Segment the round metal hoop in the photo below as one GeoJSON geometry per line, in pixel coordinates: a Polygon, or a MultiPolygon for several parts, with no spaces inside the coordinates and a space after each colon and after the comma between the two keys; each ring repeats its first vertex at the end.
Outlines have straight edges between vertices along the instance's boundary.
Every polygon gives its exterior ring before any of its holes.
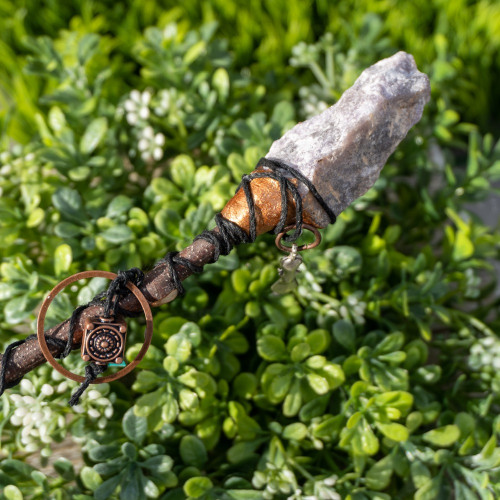
{"type": "MultiPolygon", "coordinates": [[[[322,238],[317,228],[309,224],[303,223],[302,227],[312,232],[315,236],[315,240],[311,243],[302,245],[297,247],[297,251],[301,251],[310,249],[314,248],[320,244],[322,238]]],[[[297,227],[295,225],[291,225],[284,228],[283,232],[279,233],[276,238],[275,241],[276,246],[281,250],[285,252],[291,253],[293,247],[289,247],[285,246],[281,243],[281,240],[286,233],[297,227]]]]}
{"type": "MultiPolygon", "coordinates": [[[[85,271],[73,275],[65,279],[55,286],[45,299],[38,314],[37,325],[37,335],[39,344],[43,354],[46,359],[52,366],[55,369],[64,376],[80,383],[85,382],[85,377],[74,374],[59,364],[52,355],[47,345],[44,333],[44,324],[47,311],[50,305],[54,299],[64,288],[78,280],[96,277],[107,278],[112,280],[116,278],[117,274],[111,272],[101,271],[85,271]]],[[[90,383],[95,384],[114,381],[124,376],[132,371],[139,363],[145,355],[151,343],[153,331],[153,317],[149,303],[143,294],[136,286],[131,283],[127,283],[126,286],[134,295],[141,304],[146,320],[145,338],[142,347],[134,360],[124,368],[113,374],[95,379],[90,383]]]]}

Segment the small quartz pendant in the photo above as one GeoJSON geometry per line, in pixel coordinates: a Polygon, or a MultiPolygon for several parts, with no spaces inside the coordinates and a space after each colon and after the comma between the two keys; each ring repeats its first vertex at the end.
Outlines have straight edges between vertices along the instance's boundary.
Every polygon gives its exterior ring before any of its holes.
{"type": "Polygon", "coordinates": [[[287,293],[295,289],[298,285],[296,278],[297,273],[301,264],[303,261],[302,257],[298,254],[297,245],[294,244],[289,255],[281,258],[278,270],[280,277],[271,287],[271,289],[275,294],[280,295],[287,293]]]}
{"type": "Polygon", "coordinates": [[[108,364],[112,366],[122,366],[124,361],[124,351],[126,339],[127,325],[125,320],[119,320],[112,317],[107,318],[103,317],[98,317],[94,318],[89,318],[86,323],[81,346],[81,356],[84,361],[93,361],[98,364],[108,364]]]}

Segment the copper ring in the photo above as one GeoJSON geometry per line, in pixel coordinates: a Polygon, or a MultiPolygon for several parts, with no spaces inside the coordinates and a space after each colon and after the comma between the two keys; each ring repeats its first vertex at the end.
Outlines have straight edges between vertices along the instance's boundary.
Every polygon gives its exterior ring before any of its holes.
{"type": "MultiPolygon", "coordinates": [[[[72,380],[82,383],[85,381],[85,377],[72,373],[57,362],[52,355],[47,345],[44,333],[44,324],[47,311],[50,305],[54,299],[65,287],[78,280],[96,277],[108,278],[112,280],[116,278],[117,274],[105,271],[85,271],[73,275],[65,279],[55,286],[47,296],[44,301],[39,312],[37,322],[37,336],[40,347],[46,359],[59,373],[72,380]]],[[[113,374],[95,379],[90,383],[95,384],[114,381],[124,376],[132,371],[144,357],[152,341],[153,327],[153,317],[149,303],[143,294],[134,284],[127,282],[126,286],[134,295],[141,304],[146,320],[145,338],[142,347],[134,360],[125,367],[113,374]]]]}
{"type": "MultiPolygon", "coordinates": [[[[302,223],[302,228],[307,229],[312,232],[315,236],[315,240],[311,243],[298,246],[297,251],[301,251],[310,249],[314,248],[320,244],[321,240],[321,235],[316,227],[305,223],[302,223]]],[[[291,253],[293,248],[285,246],[281,243],[281,240],[285,234],[289,231],[296,228],[296,225],[291,225],[284,228],[283,232],[279,233],[275,239],[275,243],[278,248],[283,251],[291,253]]]]}

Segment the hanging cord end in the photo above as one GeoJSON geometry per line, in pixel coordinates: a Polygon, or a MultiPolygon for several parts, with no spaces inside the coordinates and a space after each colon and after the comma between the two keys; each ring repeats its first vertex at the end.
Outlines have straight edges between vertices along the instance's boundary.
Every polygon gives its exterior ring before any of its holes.
{"type": "Polygon", "coordinates": [[[107,369],[107,365],[103,365],[92,362],[85,367],[85,380],[77,390],[73,394],[69,402],[69,406],[76,406],[79,402],[79,398],[88,387],[93,380],[94,380],[102,373],[107,369]]]}

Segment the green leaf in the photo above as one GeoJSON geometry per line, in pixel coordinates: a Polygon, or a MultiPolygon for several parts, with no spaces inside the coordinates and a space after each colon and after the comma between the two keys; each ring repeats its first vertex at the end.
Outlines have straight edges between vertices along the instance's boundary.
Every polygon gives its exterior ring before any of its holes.
{"type": "Polygon", "coordinates": [[[280,132],[284,132],[286,129],[285,127],[289,124],[295,122],[295,110],[293,105],[288,101],[284,100],[277,103],[273,110],[271,119],[273,123],[280,124],[281,128],[280,132]]]}
{"type": "Polygon", "coordinates": [[[240,441],[235,444],[228,450],[227,454],[227,458],[230,463],[233,464],[248,460],[248,459],[255,451],[259,445],[259,441],[240,441]]]}
{"type": "Polygon", "coordinates": [[[142,462],[141,466],[150,470],[152,473],[160,476],[168,472],[172,469],[174,463],[171,457],[164,455],[158,455],[160,456],[155,456],[148,459],[142,462]]]}
{"type": "Polygon", "coordinates": [[[340,320],[335,322],[333,326],[333,335],[336,341],[347,350],[350,352],[354,352],[355,348],[355,344],[356,338],[354,327],[350,322],[344,320],[340,320]]]}
{"type": "Polygon", "coordinates": [[[55,250],[54,255],[54,270],[57,277],[64,273],[68,271],[71,265],[73,257],[71,247],[67,244],[63,244],[58,246],[55,250]]]}
{"type": "Polygon", "coordinates": [[[63,479],[70,481],[75,478],[75,472],[73,464],[67,459],[63,457],[59,457],[53,464],[54,468],[63,479]]]}
{"type": "Polygon", "coordinates": [[[79,235],[82,231],[82,227],[68,222],[61,222],[55,226],[55,234],[62,238],[72,238],[79,235]]]}
{"type": "Polygon", "coordinates": [[[293,379],[293,372],[287,368],[283,368],[279,373],[274,374],[271,381],[267,394],[269,398],[272,402],[279,402],[286,396],[288,392],[293,379]]]}
{"type": "Polygon", "coordinates": [[[321,395],[327,393],[329,390],[329,386],[328,382],[325,377],[323,377],[315,373],[307,373],[307,379],[311,387],[316,393],[321,395]]]}
{"type": "Polygon", "coordinates": [[[260,491],[244,489],[231,489],[225,491],[231,500],[262,500],[262,492],[260,491]]]}
{"type": "Polygon", "coordinates": [[[133,204],[132,200],[127,196],[123,195],[119,195],[114,197],[108,206],[106,213],[106,217],[113,218],[121,215],[125,213],[132,208],[133,204]]]}
{"type": "Polygon", "coordinates": [[[117,487],[120,483],[121,479],[121,475],[116,475],[107,480],[100,485],[94,492],[94,496],[95,500],[108,500],[117,487]]]}
{"type": "Polygon", "coordinates": [[[375,404],[378,406],[395,408],[399,410],[403,416],[407,414],[412,407],[414,399],[412,394],[404,391],[389,391],[375,396],[375,404]]]}
{"type": "Polygon", "coordinates": [[[194,184],[195,167],[194,163],[191,157],[187,155],[178,155],[172,162],[170,169],[170,173],[173,181],[180,187],[188,192],[194,184]]]}
{"type": "Polygon", "coordinates": [[[181,218],[179,214],[174,210],[165,208],[158,211],[154,218],[155,227],[162,235],[174,240],[180,239],[180,232],[179,225],[180,227],[181,218]]]}
{"type": "Polygon", "coordinates": [[[162,407],[162,418],[165,423],[173,423],[176,419],[179,413],[179,406],[177,400],[173,396],[169,394],[166,399],[166,401],[162,407]]]}
{"type": "Polygon", "coordinates": [[[111,227],[102,232],[101,235],[107,242],[115,244],[122,244],[132,240],[134,236],[132,230],[127,226],[122,224],[111,227]]]}
{"type": "Polygon", "coordinates": [[[387,354],[401,349],[404,343],[404,337],[403,333],[399,332],[395,332],[388,335],[376,346],[375,353],[380,354],[387,354]]]}
{"type": "Polygon", "coordinates": [[[80,195],[77,191],[66,187],[62,187],[57,190],[52,197],[53,204],[59,211],[64,218],[65,216],[76,219],[80,224],[84,216],[82,201],[80,195]]]}
{"type": "Polygon", "coordinates": [[[239,403],[234,401],[230,401],[228,407],[230,416],[235,422],[237,427],[237,431],[241,438],[245,440],[250,440],[255,438],[261,429],[255,420],[249,417],[244,407],[239,403]]]}
{"type": "Polygon", "coordinates": [[[464,232],[459,230],[456,234],[455,240],[452,253],[452,259],[456,261],[464,260],[470,258],[474,253],[474,246],[468,235],[464,232]]]}
{"type": "Polygon", "coordinates": [[[310,345],[306,342],[302,342],[294,346],[290,354],[290,359],[291,357],[292,362],[297,363],[301,362],[310,355],[311,351],[310,345]]]}
{"type": "Polygon", "coordinates": [[[435,500],[441,497],[440,493],[441,483],[441,475],[435,477],[431,480],[427,482],[420,488],[416,492],[414,496],[414,500],[435,500]]]}
{"type": "Polygon", "coordinates": [[[181,438],[180,449],[180,454],[183,461],[186,465],[191,465],[196,467],[200,467],[204,465],[208,459],[206,450],[204,445],[202,441],[197,437],[193,435],[188,435],[181,438]]]}
{"type": "Polygon", "coordinates": [[[83,66],[96,53],[99,47],[100,38],[97,34],[93,33],[88,33],[83,36],[79,42],[77,51],[79,63],[83,66]]]}
{"type": "Polygon", "coordinates": [[[361,424],[357,427],[360,431],[360,437],[361,445],[363,452],[369,455],[373,455],[377,453],[379,449],[379,441],[373,432],[366,420],[362,419],[361,424]]]}
{"type": "Polygon", "coordinates": [[[229,94],[230,85],[230,81],[228,73],[225,68],[218,68],[214,73],[212,79],[212,84],[213,88],[217,91],[219,95],[219,99],[223,102],[225,102],[229,94]]]}
{"type": "MultiPolygon", "coordinates": [[[[136,400],[136,404],[134,406],[134,413],[139,417],[145,417],[149,416],[158,405],[162,404],[166,397],[164,388],[161,388],[155,391],[147,393],[141,396],[136,400]]],[[[155,383],[155,384],[159,381],[156,381],[155,383]]]]}
{"type": "Polygon", "coordinates": [[[121,449],[122,453],[128,460],[133,461],[131,462],[136,461],[137,457],[137,450],[133,443],[127,442],[126,442],[122,444],[121,449]]]}
{"type": "Polygon", "coordinates": [[[113,445],[103,445],[97,446],[93,448],[89,451],[89,457],[93,460],[97,462],[105,461],[109,459],[114,458],[119,450],[119,445],[111,444],[113,445]]]}
{"type": "Polygon", "coordinates": [[[325,378],[331,391],[337,388],[342,385],[345,380],[345,376],[343,370],[339,365],[332,363],[327,363],[317,371],[318,374],[325,378]]]}
{"type": "Polygon", "coordinates": [[[37,207],[30,213],[27,220],[26,221],[26,226],[30,228],[38,227],[44,220],[45,216],[45,212],[42,208],[38,207],[37,207]]]}
{"type": "Polygon", "coordinates": [[[385,423],[377,422],[376,424],[378,428],[385,436],[394,441],[398,442],[402,442],[407,440],[409,436],[409,432],[407,428],[400,424],[396,423],[391,423],[387,424],[385,423]]]}
{"type": "Polygon", "coordinates": [[[94,469],[84,465],[80,472],[80,477],[85,487],[91,490],[91,491],[95,491],[103,482],[101,477],[94,469]]]}
{"type": "Polygon", "coordinates": [[[303,424],[299,422],[295,422],[286,426],[283,431],[283,437],[286,439],[291,439],[299,441],[303,439],[307,436],[307,427],[303,424]]]}
{"type": "Polygon", "coordinates": [[[147,497],[152,498],[158,498],[160,494],[160,491],[158,487],[152,480],[148,478],[144,478],[145,483],[143,487],[143,490],[147,497]]]}
{"type": "Polygon", "coordinates": [[[48,119],[49,124],[54,132],[59,135],[67,125],[65,115],[59,107],[55,106],[49,110],[48,119]]]}
{"type": "Polygon", "coordinates": [[[257,344],[257,349],[260,356],[264,359],[268,361],[277,361],[281,360],[286,359],[287,355],[287,351],[284,343],[282,339],[276,336],[272,335],[267,335],[258,339],[257,344]]]}
{"type": "Polygon", "coordinates": [[[241,295],[248,291],[248,287],[251,281],[251,272],[247,269],[236,269],[231,275],[231,282],[234,289],[237,293],[241,295]]]}
{"type": "Polygon", "coordinates": [[[213,483],[209,478],[205,477],[192,477],[186,481],[183,487],[185,494],[192,498],[198,498],[206,493],[213,487],[213,483]]]}
{"type": "Polygon", "coordinates": [[[411,464],[410,469],[411,477],[415,488],[419,489],[423,487],[427,483],[431,481],[432,477],[430,470],[420,461],[416,461],[411,464]]]}
{"type": "Polygon", "coordinates": [[[123,476],[121,484],[120,496],[120,500],[132,500],[143,499],[144,495],[142,486],[143,478],[144,480],[141,470],[138,468],[133,468],[129,466],[128,470],[126,472],[123,476]]]}
{"type": "Polygon", "coordinates": [[[324,395],[326,396],[317,397],[306,403],[301,407],[299,416],[302,421],[309,422],[312,418],[317,417],[324,415],[326,411],[326,407],[328,403],[329,399],[328,395],[324,395]]]}
{"type": "Polygon", "coordinates": [[[147,419],[144,417],[136,416],[134,412],[133,407],[128,409],[123,418],[122,423],[123,428],[125,435],[139,445],[143,442],[147,432],[147,419]]]}
{"type": "Polygon", "coordinates": [[[24,497],[22,493],[17,486],[10,484],[5,487],[3,491],[4,497],[8,500],[23,500],[24,497]]]}
{"type": "Polygon", "coordinates": [[[393,470],[393,457],[389,455],[377,462],[367,471],[366,476],[366,486],[371,489],[378,491],[384,490],[389,484],[392,476],[393,470]]]}
{"type": "Polygon", "coordinates": [[[460,432],[459,428],[455,425],[448,425],[443,427],[442,427],[431,430],[423,434],[423,439],[427,442],[436,446],[443,447],[448,447],[454,444],[458,440],[460,436],[460,432]]]}
{"type": "Polygon", "coordinates": [[[28,310],[28,296],[23,294],[22,296],[14,298],[8,301],[4,308],[5,319],[8,324],[17,324],[21,322],[32,312],[28,310]]]}
{"type": "Polygon", "coordinates": [[[330,343],[330,335],[326,330],[318,329],[313,331],[306,337],[306,341],[309,345],[312,354],[320,354],[324,352],[328,347],[330,343]]]}
{"type": "Polygon", "coordinates": [[[176,359],[181,363],[186,362],[189,358],[191,354],[191,350],[192,346],[191,342],[182,334],[175,334],[169,338],[166,344],[165,343],[167,353],[172,356],[176,359]]]}
{"type": "Polygon", "coordinates": [[[84,133],[81,139],[80,144],[80,150],[82,154],[91,154],[98,146],[104,137],[107,131],[108,127],[108,123],[106,118],[102,117],[95,119],[89,124],[84,133]]]}
{"type": "Polygon", "coordinates": [[[292,417],[296,415],[299,411],[301,407],[302,403],[302,399],[299,382],[296,378],[293,383],[289,392],[285,398],[283,404],[283,412],[284,416],[288,417],[292,417]]]}
{"type": "Polygon", "coordinates": [[[237,375],[233,383],[234,391],[239,397],[247,399],[251,398],[257,389],[258,383],[257,377],[253,374],[244,372],[237,375]]]}

